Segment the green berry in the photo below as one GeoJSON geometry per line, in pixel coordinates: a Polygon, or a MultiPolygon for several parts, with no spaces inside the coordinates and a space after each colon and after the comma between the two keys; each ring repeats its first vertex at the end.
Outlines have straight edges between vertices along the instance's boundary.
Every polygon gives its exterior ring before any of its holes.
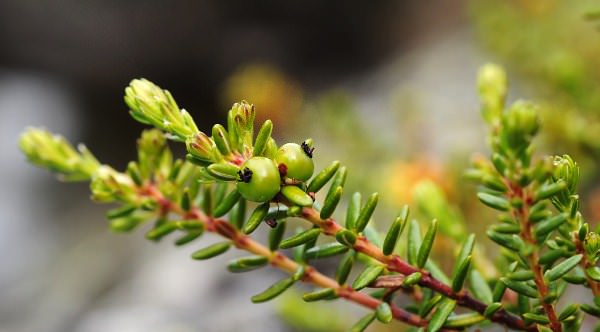
{"type": "Polygon", "coordinates": [[[312,158],[312,148],[308,145],[304,143],[301,145],[294,143],[287,143],[280,147],[275,156],[275,160],[279,168],[281,175],[295,180],[306,181],[312,176],[314,170],[314,166],[312,158]]]}
{"type": "Polygon", "coordinates": [[[269,201],[280,191],[280,176],[279,171],[275,163],[270,159],[263,157],[253,157],[244,162],[241,166],[241,169],[238,173],[237,189],[245,200],[257,202],[264,202],[269,201]]]}

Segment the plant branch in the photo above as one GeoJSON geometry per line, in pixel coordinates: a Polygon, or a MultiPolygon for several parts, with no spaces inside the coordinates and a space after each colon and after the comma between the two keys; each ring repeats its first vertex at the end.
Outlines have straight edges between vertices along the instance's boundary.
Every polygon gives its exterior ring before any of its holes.
{"type": "MultiPolygon", "coordinates": [[[[513,217],[518,221],[521,226],[521,237],[535,248],[537,248],[538,244],[533,233],[533,226],[529,220],[529,208],[533,201],[532,195],[516,184],[510,184],[507,196],[509,200],[514,198],[519,199],[523,202],[522,206],[513,210],[513,217]]],[[[540,301],[548,317],[552,330],[558,332],[562,332],[562,326],[558,318],[554,305],[551,303],[546,303],[545,299],[548,294],[549,289],[544,278],[542,266],[539,263],[539,255],[538,250],[532,250],[528,257],[530,267],[534,275],[534,281],[537,287],[537,290],[540,296],[540,301]]]]}
{"type": "MultiPolygon", "coordinates": [[[[487,305],[471,296],[466,291],[454,292],[450,286],[434,278],[430,272],[413,266],[409,264],[396,255],[384,255],[381,249],[371,243],[363,236],[358,236],[353,249],[375,259],[384,264],[389,270],[401,273],[403,275],[407,276],[415,272],[420,272],[422,276],[419,284],[424,287],[429,288],[449,298],[456,300],[459,305],[469,308],[481,314],[485,312],[487,305]]],[[[319,212],[312,208],[303,208],[302,215],[303,218],[322,228],[325,234],[335,236],[336,233],[345,229],[332,218],[324,220],[320,219],[319,212]]],[[[501,309],[489,319],[493,321],[514,329],[528,331],[538,331],[534,325],[527,325],[524,321],[505,310],[501,309]]]]}
{"type": "MultiPolygon", "coordinates": [[[[148,185],[140,190],[141,194],[152,197],[160,206],[159,213],[171,212],[182,216],[187,220],[195,220],[204,225],[206,231],[216,233],[230,240],[239,249],[267,258],[271,265],[290,274],[295,274],[302,266],[279,251],[272,251],[249,236],[242,233],[225,220],[208,216],[195,206],[188,211],[184,211],[176,204],[164,197],[160,191],[153,185],[148,185]]],[[[335,289],[336,294],[340,297],[368,308],[374,310],[383,302],[367,294],[359,292],[347,286],[343,286],[333,279],[324,275],[311,266],[305,265],[302,281],[319,287],[335,289]]],[[[414,326],[421,327],[427,326],[428,321],[390,303],[393,317],[397,320],[414,326]]],[[[451,328],[441,331],[453,331],[451,328]]]]}

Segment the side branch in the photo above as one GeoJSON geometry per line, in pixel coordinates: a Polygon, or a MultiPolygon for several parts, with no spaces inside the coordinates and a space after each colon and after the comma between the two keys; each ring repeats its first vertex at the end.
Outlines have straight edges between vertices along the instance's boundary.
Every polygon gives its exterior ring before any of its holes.
{"type": "MultiPolygon", "coordinates": [[[[371,243],[363,236],[358,236],[354,247],[355,250],[373,258],[386,265],[389,270],[397,272],[407,276],[415,272],[420,272],[422,276],[419,284],[424,287],[429,288],[449,298],[456,300],[458,304],[483,314],[488,305],[472,297],[466,291],[454,292],[450,286],[434,278],[428,271],[420,269],[409,264],[396,255],[384,255],[381,249],[371,243]]],[[[319,213],[313,208],[303,208],[303,218],[322,228],[326,234],[335,236],[336,233],[344,229],[342,226],[337,223],[331,218],[323,220],[319,217],[319,213]]],[[[528,325],[521,319],[502,309],[489,318],[493,321],[514,329],[528,331],[537,331],[536,325],[528,325]]]]}

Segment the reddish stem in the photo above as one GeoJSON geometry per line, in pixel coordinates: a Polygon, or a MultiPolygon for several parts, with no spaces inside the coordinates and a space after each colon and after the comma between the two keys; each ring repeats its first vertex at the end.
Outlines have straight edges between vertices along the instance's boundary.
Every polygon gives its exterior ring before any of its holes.
{"type": "MultiPolygon", "coordinates": [[[[396,255],[384,255],[381,249],[371,243],[363,236],[358,236],[354,246],[355,250],[375,259],[386,265],[389,270],[401,273],[406,276],[419,271],[422,275],[419,284],[424,287],[429,288],[449,298],[456,300],[459,305],[466,307],[483,314],[488,305],[474,298],[466,291],[454,292],[450,286],[434,278],[429,271],[420,269],[409,264],[396,255]]],[[[344,228],[331,218],[323,220],[319,217],[319,213],[313,208],[303,208],[303,212],[302,217],[323,229],[324,233],[333,236],[344,228]]],[[[536,325],[526,325],[524,321],[505,310],[501,309],[492,316],[490,320],[504,325],[513,329],[529,331],[537,331],[536,325]]]]}

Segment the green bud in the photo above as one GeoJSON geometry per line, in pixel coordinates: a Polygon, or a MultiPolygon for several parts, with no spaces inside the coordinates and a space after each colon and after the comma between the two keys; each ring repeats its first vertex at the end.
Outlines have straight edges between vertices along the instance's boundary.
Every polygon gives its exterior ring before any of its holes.
{"type": "Polygon", "coordinates": [[[255,109],[254,105],[249,104],[245,101],[242,102],[233,105],[230,111],[233,120],[234,126],[241,143],[247,147],[249,147],[252,145],[253,135],[253,125],[255,117],[255,109]]]}
{"type": "Polygon", "coordinates": [[[499,118],[503,108],[507,90],[507,80],[505,72],[500,66],[493,64],[487,64],[479,69],[477,84],[478,91],[482,106],[483,117],[488,123],[492,123],[499,118]]]}
{"type": "Polygon", "coordinates": [[[539,129],[539,118],[537,108],[535,105],[524,101],[517,101],[503,114],[502,119],[503,130],[501,132],[501,140],[509,148],[521,152],[525,150],[529,145],[532,139],[539,129]]]}
{"type": "Polygon", "coordinates": [[[194,135],[187,138],[186,143],[187,152],[192,156],[197,159],[209,163],[216,161],[214,157],[214,149],[216,146],[213,140],[204,133],[203,132],[199,132],[194,135]]]}
{"type": "Polygon", "coordinates": [[[576,162],[568,155],[564,155],[562,156],[554,156],[553,161],[554,169],[553,178],[555,182],[561,180],[563,180],[567,185],[567,189],[570,194],[575,194],[577,191],[577,187],[579,182],[580,174],[579,168],[576,162]]]}
{"type": "Polygon", "coordinates": [[[192,119],[186,111],[180,109],[169,92],[162,89],[153,83],[145,79],[134,79],[125,90],[125,101],[130,109],[130,113],[134,119],[143,123],[152,125],[176,136],[181,140],[185,140],[186,138],[195,134],[198,130],[192,119]]]}
{"type": "Polygon", "coordinates": [[[600,258],[600,235],[594,232],[589,232],[585,237],[584,244],[584,248],[589,259],[594,263],[600,258]]]}
{"type": "Polygon", "coordinates": [[[111,202],[117,200],[125,202],[135,202],[137,198],[136,186],[133,180],[128,175],[116,171],[109,166],[101,165],[95,173],[90,184],[90,188],[92,192],[92,198],[97,201],[102,202],[111,202]]]}
{"type": "Polygon", "coordinates": [[[86,181],[90,179],[100,166],[100,164],[84,145],[79,145],[76,150],[68,141],[61,136],[53,134],[43,129],[35,128],[29,128],[20,136],[19,143],[19,147],[26,156],[29,161],[35,165],[60,174],[61,179],[68,181],[86,181]]]}

